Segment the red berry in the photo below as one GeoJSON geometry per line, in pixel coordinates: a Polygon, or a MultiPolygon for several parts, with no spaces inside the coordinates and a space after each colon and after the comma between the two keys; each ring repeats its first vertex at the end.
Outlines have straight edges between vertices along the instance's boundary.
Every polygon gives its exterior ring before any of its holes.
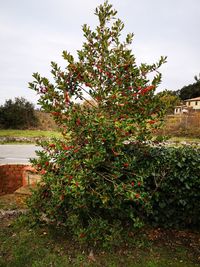
{"type": "Polygon", "coordinates": [[[82,238],[86,237],[85,236],[85,234],[84,233],[80,233],[79,237],[82,238]]]}
{"type": "Polygon", "coordinates": [[[49,147],[54,148],[55,146],[55,144],[49,144],[49,147]]]}
{"type": "Polygon", "coordinates": [[[76,125],[78,125],[78,127],[81,123],[81,121],[79,117],[76,121],[76,125]]]}
{"type": "Polygon", "coordinates": [[[42,169],[40,172],[41,175],[44,175],[46,172],[46,170],[42,169]]]}
{"type": "Polygon", "coordinates": [[[130,165],[127,163],[122,164],[125,166],[123,167],[128,167],[130,165]]]}

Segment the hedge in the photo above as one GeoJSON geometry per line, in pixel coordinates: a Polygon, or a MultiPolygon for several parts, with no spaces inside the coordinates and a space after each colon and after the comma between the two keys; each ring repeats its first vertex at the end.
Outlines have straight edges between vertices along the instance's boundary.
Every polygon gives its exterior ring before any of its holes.
{"type": "Polygon", "coordinates": [[[145,219],[148,223],[158,226],[182,228],[187,227],[193,227],[198,228],[200,224],[200,148],[186,145],[186,146],[171,147],[160,145],[144,147],[140,145],[133,144],[126,147],[127,152],[132,154],[135,163],[134,170],[143,177],[144,183],[145,191],[151,192],[151,203],[152,209],[145,219]]]}

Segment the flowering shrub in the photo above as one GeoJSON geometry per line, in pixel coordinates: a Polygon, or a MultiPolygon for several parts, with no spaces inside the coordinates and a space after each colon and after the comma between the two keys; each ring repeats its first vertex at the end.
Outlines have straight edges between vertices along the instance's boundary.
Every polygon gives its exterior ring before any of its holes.
{"type": "Polygon", "coordinates": [[[152,134],[159,125],[163,115],[163,111],[160,107],[158,100],[154,95],[155,90],[161,80],[161,75],[157,69],[167,60],[162,56],[158,63],[150,65],[142,64],[138,67],[135,62],[135,58],[129,47],[132,41],[133,34],[128,34],[124,42],[120,42],[120,34],[124,26],[120,19],[114,19],[117,13],[107,1],[96,9],[95,13],[100,21],[94,32],[87,25],[83,26],[85,41],[81,50],[78,51],[78,61],[69,53],[64,51],[63,56],[67,63],[66,69],[62,70],[56,63],[51,62],[54,83],[36,73],[32,76],[36,79],[30,84],[30,88],[36,91],[40,96],[39,103],[45,111],[50,112],[55,120],[62,130],[63,139],[42,143],[43,151],[38,152],[39,159],[32,162],[42,174],[43,182],[33,195],[30,206],[38,214],[44,213],[50,220],[64,224],[69,228],[73,235],[82,240],[89,239],[97,243],[104,240],[110,240],[114,232],[119,234],[123,227],[138,227],[142,225],[143,218],[150,210],[149,193],[145,190],[142,176],[133,170],[138,156],[129,155],[125,149],[127,141],[132,138],[141,141],[150,139],[152,134]]]}

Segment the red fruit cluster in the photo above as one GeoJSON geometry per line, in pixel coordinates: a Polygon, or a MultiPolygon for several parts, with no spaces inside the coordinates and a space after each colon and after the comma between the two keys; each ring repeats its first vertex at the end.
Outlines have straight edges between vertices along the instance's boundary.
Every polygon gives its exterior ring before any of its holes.
{"type": "Polygon", "coordinates": [[[156,120],[151,120],[147,122],[150,124],[155,124],[156,122],[156,120]]]}
{"type": "Polygon", "coordinates": [[[129,163],[124,163],[123,165],[124,167],[128,167],[129,165],[129,163]]]}
{"type": "Polygon", "coordinates": [[[79,117],[76,121],[76,125],[79,126],[81,125],[81,121],[79,117]]]}
{"type": "Polygon", "coordinates": [[[66,104],[69,104],[70,100],[69,95],[66,91],[65,94],[65,100],[66,104]]]}
{"type": "Polygon", "coordinates": [[[54,148],[55,148],[55,144],[49,144],[49,147],[54,148]]]}
{"type": "Polygon", "coordinates": [[[68,151],[74,148],[74,146],[66,146],[64,145],[62,146],[63,150],[68,151]]]}
{"type": "Polygon", "coordinates": [[[142,95],[144,95],[151,90],[155,88],[154,86],[149,86],[145,88],[142,88],[140,91],[141,96],[142,95]]]}
{"type": "Polygon", "coordinates": [[[85,233],[80,233],[79,237],[82,238],[84,238],[86,236],[85,233]]]}
{"type": "Polygon", "coordinates": [[[46,174],[46,170],[42,169],[40,172],[41,176],[42,175],[46,174]]]}
{"type": "Polygon", "coordinates": [[[50,113],[54,116],[60,116],[61,113],[59,112],[52,112],[50,113]]]}

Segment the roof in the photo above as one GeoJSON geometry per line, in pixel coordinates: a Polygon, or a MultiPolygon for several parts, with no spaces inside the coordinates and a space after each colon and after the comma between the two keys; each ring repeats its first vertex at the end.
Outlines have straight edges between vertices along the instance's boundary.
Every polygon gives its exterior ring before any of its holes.
{"type": "Polygon", "coordinates": [[[195,97],[197,98],[187,99],[183,101],[200,101],[200,97],[195,97]]]}
{"type": "Polygon", "coordinates": [[[185,105],[178,105],[180,106],[175,106],[175,108],[187,108],[187,106],[185,105]]]}

